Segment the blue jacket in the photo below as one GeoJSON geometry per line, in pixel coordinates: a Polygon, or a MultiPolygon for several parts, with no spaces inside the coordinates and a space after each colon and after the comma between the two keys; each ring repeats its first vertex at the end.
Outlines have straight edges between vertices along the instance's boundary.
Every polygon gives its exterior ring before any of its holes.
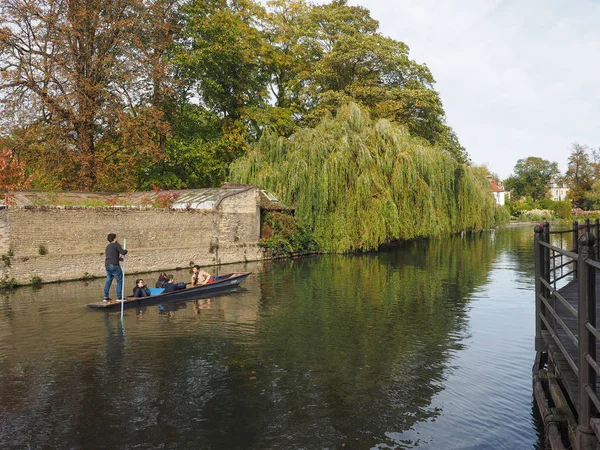
{"type": "Polygon", "coordinates": [[[181,283],[166,283],[163,285],[164,289],[163,293],[172,292],[179,290],[185,289],[187,285],[183,282],[179,282],[181,283]]]}

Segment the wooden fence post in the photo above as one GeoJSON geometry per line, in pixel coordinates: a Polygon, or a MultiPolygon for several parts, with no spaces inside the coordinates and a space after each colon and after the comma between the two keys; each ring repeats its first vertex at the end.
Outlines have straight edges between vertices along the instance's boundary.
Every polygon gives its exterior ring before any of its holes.
{"type": "MultiPolygon", "coordinates": [[[[572,225],[574,227],[572,228],[573,250],[571,250],[575,253],[578,253],[578,239],[579,225],[577,221],[574,221],[572,225]]],[[[574,271],[573,275],[574,279],[578,279],[578,265],[576,262],[574,266],[574,271]]]]}
{"type": "MultiPolygon", "coordinates": [[[[600,219],[596,219],[594,222],[594,223],[596,230],[595,237],[596,235],[596,241],[597,243],[599,238],[600,240],[600,219]]],[[[600,257],[600,245],[596,245],[596,259],[597,261],[600,257]]]]}
{"type": "Polygon", "coordinates": [[[542,335],[542,331],[544,328],[544,324],[540,316],[545,313],[544,303],[540,300],[540,295],[542,295],[543,284],[541,283],[540,278],[544,270],[544,247],[539,242],[544,240],[544,227],[540,225],[537,225],[534,230],[535,275],[535,348],[536,352],[544,351],[546,348],[542,335]]]}
{"type": "Polygon", "coordinates": [[[596,306],[595,289],[596,277],[594,268],[587,264],[587,260],[594,260],[594,246],[596,239],[591,233],[585,232],[579,239],[578,271],[579,275],[578,284],[578,306],[579,380],[578,388],[579,392],[579,418],[576,436],[576,449],[582,450],[594,449],[597,442],[594,432],[589,423],[595,411],[594,403],[586,390],[590,388],[596,394],[596,372],[586,359],[589,355],[595,362],[596,356],[596,338],[586,327],[587,322],[596,326],[596,306]]]}

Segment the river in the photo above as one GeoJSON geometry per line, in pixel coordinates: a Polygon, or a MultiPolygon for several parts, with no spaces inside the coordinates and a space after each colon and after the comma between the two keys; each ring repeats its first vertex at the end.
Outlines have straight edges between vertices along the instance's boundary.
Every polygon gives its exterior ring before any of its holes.
{"type": "MultiPolygon", "coordinates": [[[[412,242],[378,253],[344,256],[324,256],[220,267],[221,272],[246,270],[254,272],[237,291],[198,300],[126,310],[122,321],[119,313],[86,309],[86,304],[101,299],[104,280],[72,282],[0,292],[0,448],[30,449],[157,449],[541,449],[544,442],[532,397],[531,370],[534,359],[533,229],[526,226],[455,237],[412,242]]],[[[176,279],[187,280],[188,271],[177,271],[176,279]]],[[[133,288],[135,276],[127,276],[127,290],[133,288]]],[[[157,274],[146,274],[152,284],[157,274]]]]}

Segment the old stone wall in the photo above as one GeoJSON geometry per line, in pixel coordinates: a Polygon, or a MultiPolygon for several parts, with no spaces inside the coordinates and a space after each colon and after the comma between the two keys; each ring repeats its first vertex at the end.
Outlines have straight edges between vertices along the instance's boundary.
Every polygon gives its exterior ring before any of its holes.
{"type": "Polygon", "coordinates": [[[6,268],[5,259],[8,258],[8,254],[10,249],[8,233],[8,211],[4,209],[0,209],[0,256],[4,257],[0,262],[0,280],[6,276],[6,268]]]}
{"type": "Polygon", "coordinates": [[[88,277],[104,276],[104,253],[107,233],[115,232],[123,246],[125,239],[129,253],[126,260],[126,273],[146,272],[188,267],[193,264],[204,266],[262,259],[262,251],[258,246],[260,230],[260,213],[258,205],[258,189],[251,190],[225,198],[215,210],[189,210],[110,208],[11,208],[0,211],[0,254],[12,253],[9,267],[0,260],[0,277],[14,278],[21,283],[29,283],[34,275],[45,281],[67,280],[88,277]]]}

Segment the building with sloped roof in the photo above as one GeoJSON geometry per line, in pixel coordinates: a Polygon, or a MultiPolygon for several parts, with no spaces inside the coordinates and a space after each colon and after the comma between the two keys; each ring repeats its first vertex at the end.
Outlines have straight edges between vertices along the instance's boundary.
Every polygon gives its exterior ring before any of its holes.
{"type": "Polygon", "coordinates": [[[492,193],[493,194],[497,204],[503,206],[505,205],[505,201],[506,193],[501,182],[498,182],[492,179],[491,181],[490,179],[490,185],[492,193]]]}

